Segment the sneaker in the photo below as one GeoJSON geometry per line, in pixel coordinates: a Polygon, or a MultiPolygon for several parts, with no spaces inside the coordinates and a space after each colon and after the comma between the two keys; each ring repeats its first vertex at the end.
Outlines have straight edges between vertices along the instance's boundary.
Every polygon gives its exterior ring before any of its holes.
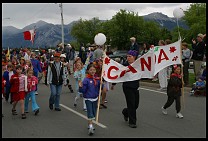
{"type": "Polygon", "coordinates": [[[55,108],[55,111],[61,111],[61,109],[59,108],[55,108]]]}
{"type": "Polygon", "coordinates": [[[35,95],[38,95],[38,92],[36,90],[35,95]]]}
{"type": "Polygon", "coordinates": [[[192,96],[195,94],[192,92],[190,92],[189,95],[192,96]]]}
{"type": "Polygon", "coordinates": [[[151,80],[154,82],[158,80],[158,79],[159,78],[155,78],[151,80]]]}
{"type": "Polygon", "coordinates": [[[91,137],[94,133],[94,131],[92,127],[88,129],[88,133],[91,137]]]}
{"type": "Polygon", "coordinates": [[[39,109],[35,110],[35,115],[38,115],[39,111],[39,109]]]}
{"type": "Polygon", "coordinates": [[[176,114],[176,117],[179,118],[183,118],[183,116],[180,112],[176,114]]]}
{"type": "Polygon", "coordinates": [[[74,107],[78,106],[76,105],[78,104],[74,103],[74,107]]]}
{"type": "Polygon", "coordinates": [[[161,110],[162,108],[162,113],[165,115],[167,115],[167,110],[162,107],[161,110]]]}
{"type": "Polygon", "coordinates": [[[194,90],[191,90],[190,93],[194,93],[194,90]]]}
{"type": "Polygon", "coordinates": [[[49,104],[50,111],[51,110],[53,110],[53,104],[49,104]]]}
{"type": "Polygon", "coordinates": [[[22,114],[22,119],[26,119],[26,114],[24,114],[26,113],[22,114]]]}
{"type": "Polygon", "coordinates": [[[107,100],[105,100],[104,103],[107,103],[107,100]]]}
{"type": "Polygon", "coordinates": [[[87,109],[84,108],[83,111],[87,112],[87,109]]]}
{"type": "Polygon", "coordinates": [[[108,107],[106,105],[102,104],[99,105],[106,109],[108,107]]]}
{"type": "Polygon", "coordinates": [[[137,128],[137,125],[135,124],[129,124],[129,127],[133,128],[137,128]]]}

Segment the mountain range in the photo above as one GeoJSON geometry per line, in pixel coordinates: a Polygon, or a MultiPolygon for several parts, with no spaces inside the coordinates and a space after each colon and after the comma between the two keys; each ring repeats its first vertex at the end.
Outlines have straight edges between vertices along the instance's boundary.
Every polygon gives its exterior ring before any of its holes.
{"type": "MultiPolygon", "coordinates": [[[[31,24],[23,28],[24,29],[19,29],[12,26],[3,26],[2,29],[2,47],[4,48],[11,47],[9,48],[23,47],[27,46],[31,47],[32,45],[31,41],[25,40],[24,39],[23,32],[29,30],[33,29],[35,25],[36,27],[36,34],[34,44],[34,48],[41,47],[54,47],[59,43],[62,41],[61,24],[55,25],[41,20],[39,21],[31,24]]],[[[166,15],[165,15],[161,13],[155,12],[144,16],[143,17],[145,21],[153,21],[159,23],[160,26],[166,28],[170,31],[174,29],[177,25],[176,22],[176,18],[171,18],[166,15]]],[[[74,40],[72,36],[70,34],[71,29],[73,25],[76,21],[64,25],[64,43],[68,43],[73,40],[74,40]]],[[[185,23],[184,21],[180,20],[179,19],[178,23],[181,28],[189,29],[187,28],[189,28],[185,23]]]]}

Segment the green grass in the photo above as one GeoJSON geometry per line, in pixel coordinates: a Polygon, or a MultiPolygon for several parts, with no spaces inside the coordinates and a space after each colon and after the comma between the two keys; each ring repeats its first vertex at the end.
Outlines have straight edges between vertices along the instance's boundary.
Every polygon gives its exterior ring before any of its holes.
{"type": "Polygon", "coordinates": [[[195,84],[195,77],[194,73],[189,73],[189,84],[191,87],[194,82],[195,84]]]}

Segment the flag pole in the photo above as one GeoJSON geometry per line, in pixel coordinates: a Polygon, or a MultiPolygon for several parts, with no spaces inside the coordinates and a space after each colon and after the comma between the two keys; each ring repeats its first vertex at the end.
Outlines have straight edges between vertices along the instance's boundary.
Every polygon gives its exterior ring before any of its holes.
{"type": "Polygon", "coordinates": [[[103,70],[104,64],[104,60],[106,56],[106,49],[105,47],[104,53],[104,57],[102,61],[103,61],[102,65],[101,74],[100,86],[98,100],[97,108],[96,117],[96,122],[98,123],[99,110],[100,104],[100,98],[101,100],[100,96],[101,98],[101,93],[102,85],[103,77],[102,77],[104,69],[103,70]]]}
{"type": "Polygon", "coordinates": [[[185,105],[184,92],[184,85],[183,74],[184,76],[183,71],[183,69],[184,65],[183,67],[182,56],[182,42],[180,33],[179,29],[178,18],[177,19],[177,24],[179,37],[180,43],[180,50],[181,62],[182,66],[181,64],[181,69],[182,79],[181,77],[182,83],[181,93],[182,97],[181,96],[182,105],[183,109],[185,109],[185,105]]]}

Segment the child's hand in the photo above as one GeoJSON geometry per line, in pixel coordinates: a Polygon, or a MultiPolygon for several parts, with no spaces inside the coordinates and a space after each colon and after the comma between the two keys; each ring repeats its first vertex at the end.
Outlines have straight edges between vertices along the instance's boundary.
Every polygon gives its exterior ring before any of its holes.
{"type": "Polygon", "coordinates": [[[80,88],[81,87],[83,86],[83,85],[81,81],[78,83],[80,88]]]}

